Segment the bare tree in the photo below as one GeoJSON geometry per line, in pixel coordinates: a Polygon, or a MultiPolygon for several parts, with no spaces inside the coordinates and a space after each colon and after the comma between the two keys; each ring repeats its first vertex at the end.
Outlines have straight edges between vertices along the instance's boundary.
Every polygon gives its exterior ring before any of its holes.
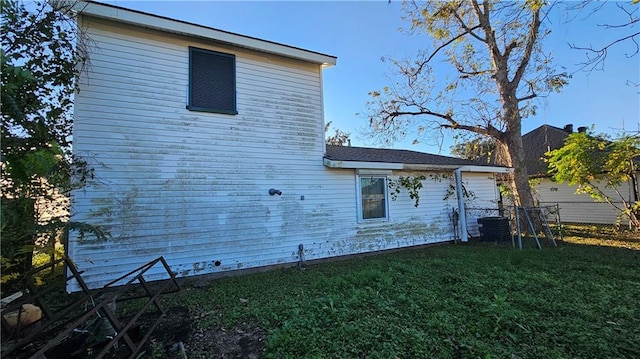
{"type": "Polygon", "coordinates": [[[369,120],[372,131],[391,140],[411,134],[419,138],[447,129],[461,131],[493,139],[502,165],[510,166],[516,169],[511,180],[516,204],[532,207],[534,202],[528,180],[521,135],[522,119],[536,112],[535,99],[560,89],[566,82],[568,74],[555,72],[550,56],[541,49],[540,40],[549,33],[543,29],[543,21],[550,7],[542,1],[530,0],[524,2],[468,1],[459,0],[446,2],[404,3],[411,33],[425,34],[433,41],[433,49],[421,51],[414,59],[390,60],[398,72],[397,80],[381,90],[371,92],[372,99],[369,103],[369,120]],[[452,74],[436,73],[433,66],[435,62],[449,64],[452,74]]]}
{"type": "Polygon", "coordinates": [[[457,143],[450,148],[451,154],[456,157],[473,160],[489,162],[493,158],[492,154],[495,150],[495,142],[491,139],[486,139],[481,137],[477,137],[468,141],[466,141],[457,143]]]}
{"type": "MultiPolygon", "coordinates": [[[[636,57],[640,52],[640,45],[638,41],[640,37],[640,32],[636,26],[640,21],[640,0],[635,0],[627,2],[617,2],[613,3],[603,2],[599,2],[592,0],[585,0],[569,6],[570,13],[575,14],[567,21],[574,21],[576,17],[580,16],[586,12],[585,18],[596,16],[602,10],[604,6],[615,6],[620,10],[621,19],[617,24],[608,23],[604,23],[597,25],[604,30],[608,30],[617,31],[617,35],[611,40],[603,44],[595,45],[577,45],[574,43],[568,44],[572,49],[586,51],[586,59],[580,63],[580,69],[588,72],[596,70],[604,70],[604,66],[610,49],[625,44],[629,47],[630,51],[624,55],[628,58],[636,57]]],[[[632,83],[633,86],[639,86],[640,84],[632,83]]]]}
{"type": "Polygon", "coordinates": [[[332,121],[329,121],[325,126],[325,140],[326,144],[331,145],[344,146],[348,144],[350,145],[350,133],[341,130],[334,127],[334,135],[328,135],[332,121]]]}

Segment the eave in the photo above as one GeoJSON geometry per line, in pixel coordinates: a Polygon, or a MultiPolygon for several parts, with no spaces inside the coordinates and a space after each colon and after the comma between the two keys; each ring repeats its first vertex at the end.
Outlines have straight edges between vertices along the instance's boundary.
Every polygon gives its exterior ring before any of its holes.
{"type": "Polygon", "coordinates": [[[321,65],[323,68],[335,66],[337,58],[333,56],[252,37],[229,32],[213,28],[146,13],[112,5],[85,1],[80,1],[73,4],[73,10],[82,16],[88,16],[166,32],[218,42],[253,50],[296,59],[321,65]]]}
{"type": "Polygon", "coordinates": [[[420,164],[406,164],[400,163],[378,162],[344,161],[334,160],[324,158],[324,166],[330,168],[353,169],[368,169],[391,170],[418,171],[450,171],[459,170],[463,172],[497,173],[512,173],[512,168],[494,166],[473,166],[467,165],[463,166],[457,165],[420,164]]]}

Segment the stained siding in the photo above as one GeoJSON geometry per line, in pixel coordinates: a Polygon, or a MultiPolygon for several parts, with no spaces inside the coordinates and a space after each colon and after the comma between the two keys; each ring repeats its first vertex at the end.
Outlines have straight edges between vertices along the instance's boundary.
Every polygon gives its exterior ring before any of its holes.
{"type": "MultiPolygon", "coordinates": [[[[390,204],[390,222],[358,225],[356,208],[355,171],[324,168],[322,83],[320,66],[232,47],[95,20],[84,23],[95,44],[90,65],[81,80],[81,90],[76,97],[74,129],[74,151],[89,161],[95,169],[97,181],[91,186],[74,192],[74,219],[100,225],[111,234],[110,240],[103,242],[76,237],[70,238],[69,253],[91,287],[98,287],[120,275],[162,255],[179,277],[298,261],[298,244],[304,244],[306,260],[449,240],[453,238],[449,213],[455,205],[455,197],[443,200],[453,178],[426,180],[418,209],[405,194],[390,204]],[[234,54],[236,58],[238,116],[186,111],[188,68],[188,45],[234,54]],[[282,190],[282,196],[269,196],[270,187],[282,190]]],[[[494,183],[481,175],[477,184],[494,183]]]]}
{"type": "MultiPolygon", "coordinates": [[[[415,207],[415,201],[409,197],[406,189],[402,188],[400,193],[395,200],[390,199],[388,221],[365,221],[357,223],[358,216],[355,195],[347,201],[340,202],[339,206],[346,206],[352,209],[353,226],[355,233],[349,227],[343,236],[327,242],[330,246],[329,255],[339,255],[391,249],[454,240],[454,235],[451,214],[457,207],[457,199],[454,188],[455,183],[453,172],[416,172],[394,171],[388,179],[395,180],[402,176],[416,176],[423,175],[427,178],[422,181],[423,188],[419,190],[419,206],[415,207]]],[[[497,208],[498,195],[494,177],[489,173],[463,173],[463,185],[475,194],[465,202],[469,205],[483,206],[483,208],[497,208]]],[[[477,231],[477,223],[473,223],[474,219],[469,221],[471,227],[475,226],[477,231]]],[[[355,186],[355,172],[353,172],[354,180],[353,189],[355,186]]]]}
{"type": "Polygon", "coordinates": [[[82,77],[81,90],[76,98],[74,151],[84,156],[95,166],[97,181],[93,186],[74,193],[75,219],[103,225],[112,234],[109,241],[99,243],[75,238],[70,245],[70,253],[91,286],[97,286],[162,254],[180,276],[295,261],[298,243],[311,244],[340,230],[339,225],[330,225],[336,211],[326,209],[332,196],[354,197],[351,181],[331,181],[323,165],[322,110],[320,66],[316,65],[151,31],[90,20],[89,33],[95,45],[87,73],[82,77]],[[185,110],[188,81],[188,45],[236,54],[238,116],[193,112],[185,110]],[[283,190],[283,196],[268,196],[271,187],[283,190]],[[331,192],[325,191],[328,179],[332,183],[331,192]]]}

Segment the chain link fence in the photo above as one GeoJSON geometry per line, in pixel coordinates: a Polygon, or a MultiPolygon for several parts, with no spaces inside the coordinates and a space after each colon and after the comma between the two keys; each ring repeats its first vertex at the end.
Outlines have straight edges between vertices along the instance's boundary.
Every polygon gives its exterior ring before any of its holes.
{"type": "MultiPolygon", "coordinates": [[[[572,202],[570,203],[547,203],[531,208],[514,207],[494,208],[466,208],[467,228],[469,237],[473,239],[482,239],[481,227],[478,223],[494,218],[505,218],[508,224],[512,235],[511,240],[515,246],[518,242],[518,233],[527,238],[539,237],[535,240],[541,239],[554,246],[553,240],[562,241],[566,236],[575,237],[608,239],[612,238],[623,239],[640,240],[640,233],[633,231],[628,222],[618,218],[617,214],[606,206],[612,207],[605,203],[597,203],[604,206],[594,206],[594,202],[572,202]]],[[[487,238],[487,240],[496,240],[487,238]]]]}
{"type": "MultiPolygon", "coordinates": [[[[620,215],[620,211],[615,208],[609,203],[602,203],[591,201],[572,201],[568,202],[542,203],[539,205],[544,206],[552,205],[557,207],[559,212],[560,220],[564,234],[569,236],[598,238],[605,239],[615,237],[634,239],[640,239],[640,233],[634,233],[633,229],[630,225],[629,219],[620,215]]],[[[613,203],[621,209],[625,206],[621,203],[613,203]]]]}

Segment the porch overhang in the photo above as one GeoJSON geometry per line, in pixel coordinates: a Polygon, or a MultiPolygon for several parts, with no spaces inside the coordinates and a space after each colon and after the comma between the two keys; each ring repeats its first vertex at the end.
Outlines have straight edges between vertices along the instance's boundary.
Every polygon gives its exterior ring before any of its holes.
{"type": "Polygon", "coordinates": [[[466,215],[464,195],[464,190],[462,182],[462,172],[471,172],[480,173],[484,172],[501,173],[512,173],[514,168],[491,166],[486,166],[469,165],[458,167],[454,172],[456,186],[456,191],[458,203],[458,209],[461,232],[461,242],[468,242],[468,236],[466,219],[466,215]]]}

